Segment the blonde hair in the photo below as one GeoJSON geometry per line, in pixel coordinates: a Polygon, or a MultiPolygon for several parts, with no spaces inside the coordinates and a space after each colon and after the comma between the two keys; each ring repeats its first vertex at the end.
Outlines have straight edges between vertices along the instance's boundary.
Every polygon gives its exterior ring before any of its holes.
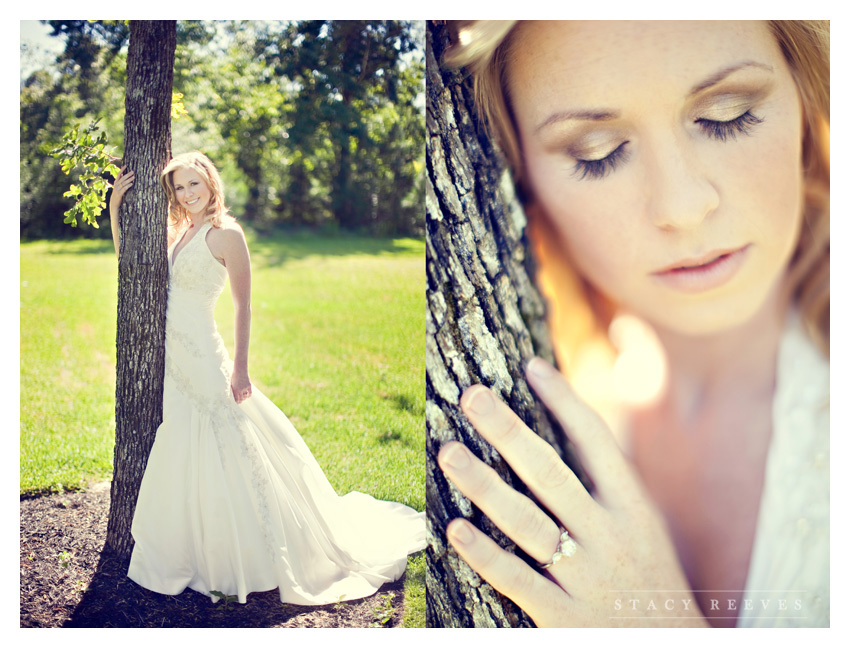
{"type": "MultiPolygon", "coordinates": [[[[805,119],[803,139],[803,166],[805,181],[805,200],[802,229],[789,269],[789,283],[807,331],[828,357],[829,353],[830,272],[829,175],[830,30],[828,21],[768,21],[768,25],[788,64],[800,94],[805,119]]],[[[526,195],[530,195],[524,183],[524,166],[511,104],[506,70],[513,54],[517,21],[448,21],[453,44],[443,56],[444,63],[453,67],[465,67],[472,77],[475,100],[480,117],[502,150],[513,172],[515,181],[526,195]]],[[[546,223],[536,224],[532,215],[530,237],[544,247],[550,236],[537,237],[535,233],[548,229],[546,223]]],[[[582,285],[582,293],[593,300],[588,286],[582,285]]]]}
{"type": "Polygon", "coordinates": [[[204,218],[204,222],[211,222],[216,229],[221,227],[225,218],[231,218],[224,203],[223,183],[215,166],[207,156],[198,151],[177,155],[166,165],[161,174],[161,181],[168,197],[168,212],[171,223],[179,229],[189,220],[189,214],[180,204],[176,196],[173,178],[174,172],[179,169],[190,169],[197,172],[210,190],[211,196],[204,218]]]}

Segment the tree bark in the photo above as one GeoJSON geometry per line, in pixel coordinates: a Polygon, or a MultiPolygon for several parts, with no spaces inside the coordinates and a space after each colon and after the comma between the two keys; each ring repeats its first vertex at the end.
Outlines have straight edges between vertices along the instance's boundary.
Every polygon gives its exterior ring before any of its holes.
{"type": "Polygon", "coordinates": [[[162,401],[167,273],[166,245],[167,199],[159,180],[160,173],[171,158],[171,98],[177,21],[132,21],[127,61],[127,69],[124,164],[135,173],[134,189],[126,194],[120,212],[121,251],[119,258],[119,276],[117,322],[116,438],[107,543],[122,558],[129,557],[132,547],[131,527],[138,491],[157,428],[162,419],[162,401]]]}
{"type": "Polygon", "coordinates": [[[500,595],[465,564],[446,541],[445,530],[448,521],[462,515],[508,550],[532,562],[522,551],[445,479],[435,460],[441,446],[451,440],[459,440],[519,491],[531,495],[501,457],[475,433],[458,406],[464,389],[479,382],[492,388],[524,421],[574,466],[565,438],[533,396],[524,378],[524,367],[534,355],[555,362],[545,323],[545,305],[533,282],[532,262],[524,235],[525,217],[514,191],[509,172],[476,117],[471,84],[464,73],[442,69],[438,62],[447,44],[446,28],[430,22],[427,32],[427,127],[426,262],[428,301],[426,328],[426,421],[428,545],[427,554],[427,623],[429,627],[513,627],[534,625],[530,618],[510,600],[500,595]]]}

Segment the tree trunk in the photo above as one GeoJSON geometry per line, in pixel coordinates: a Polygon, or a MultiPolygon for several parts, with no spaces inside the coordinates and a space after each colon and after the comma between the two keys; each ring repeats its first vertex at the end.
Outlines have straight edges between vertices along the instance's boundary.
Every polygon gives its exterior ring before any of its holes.
{"type": "Polygon", "coordinates": [[[445,479],[435,460],[441,446],[452,439],[462,442],[520,492],[531,495],[499,455],[473,431],[459,407],[460,396],[469,385],[480,383],[491,387],[525,422],[573,464],[565,439],[544,409],[534,398],[524,378],[524,366],[535,355],[554,361],[544,319],[545,304],[533,283],[531,261],[524,235],[525,216],[514,193],[511,177],[476,117],[471,84],[464,74],[443,69],[437,64],[447,44],[446,28],[429,22],[427,37],[427,129],[426,262],[428,301],[426,329],[426,388],[428,549],[427,554],[427,623],[429,627],[513,627],[534,625],[529,616],[479,578],[458,556],[445,539],[445,527],[451,519],[463,516],[510,551],[532,561],[445,479]]]}
{"type": "Polygon", "coordinates": [[[337,174],[332,181],[331,192],[334,214],[341,227],[351,229],[359,225],[354,204],[362,201],[363,197],[359,192],[353,192],[350,186],[351,164],[351,155],[350,151],[351,139],[350,127],[340,128],[339,158],[337,174]]]}
{"type": "Polygon", "coordinates": [[[237,163],[245,178],[248,191],[248,199],[243,209],[242,220],[253,224],[269,218],[265,207],[266,199],[266,193],[263,186],[262,170],[257,157],[237,155],[237,163]]]}
{"type": "Polygon", "coordinates": [[[129,557],[132,547],[131,527],[138,491],[157,428],[162,419],[162,401],[167,273],[166,245],[167,199],[158,178],[171,156],[170,114],[174,57],[176,44],[176,21],[132,21],[127,61],[127,71],[124,163],[136,173],[134,187],[124,198],[120,215],[121,251],[119,259],[117,334],[116,438],[107,543],[123,558],[129,557]]]}

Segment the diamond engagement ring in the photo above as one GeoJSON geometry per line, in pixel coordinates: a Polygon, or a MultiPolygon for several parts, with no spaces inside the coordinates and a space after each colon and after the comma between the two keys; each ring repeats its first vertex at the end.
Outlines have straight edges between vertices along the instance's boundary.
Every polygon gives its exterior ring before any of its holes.
{"type": "Polygon", "coordinates": [[[547,569],[551,567],[560,560],[565,557],[571,557],[577,552],[577,543],[571,538],[566,530],[562,530],[557,549],[548,563],[539,565],[540,569],[547,569]]]}

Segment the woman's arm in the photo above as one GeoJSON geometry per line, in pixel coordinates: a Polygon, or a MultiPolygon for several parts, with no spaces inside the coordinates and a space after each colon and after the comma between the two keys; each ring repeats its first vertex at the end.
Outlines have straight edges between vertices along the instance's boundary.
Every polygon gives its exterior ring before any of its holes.
{"type": "Polygon", "coordinates": [[[248,352],[250,336],[251,310],[250,300],[251,284],[250,258],[243,231],[237,223],[223,228],[211,230],[208,241],[210,249],[214,256],[223,262],[228,272],[235,313],[235,345],[234,368],[231,380],[231,391],[237,403],[241,403],[251,395],[251,384],[248,372],[248,352]]]}
{"type": "Polygon", "coordinates": [[[109,205],[111,231],[116,254],[120,254],[120,234],[119,219],[120,207],[123,201],[124,194],[133,186],[134,178],[134,172],[128,171],[126,165],[120,171],[114,182],[109,205]]]}

